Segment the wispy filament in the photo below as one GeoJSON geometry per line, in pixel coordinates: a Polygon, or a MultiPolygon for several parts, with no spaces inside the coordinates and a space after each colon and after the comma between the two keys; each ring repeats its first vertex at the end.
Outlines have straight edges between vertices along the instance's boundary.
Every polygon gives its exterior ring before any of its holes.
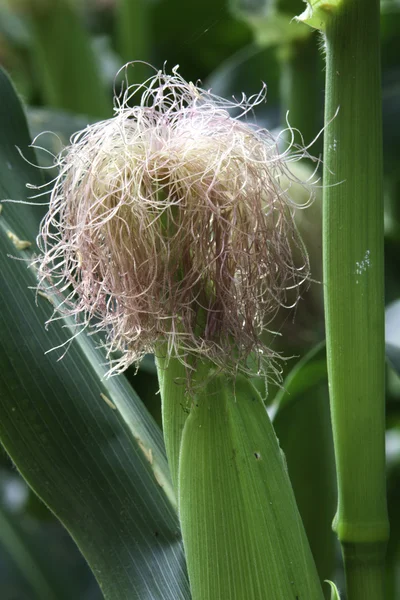
{"type": "Polygon", "coordinates": [[[106,333],[105,345],[110,358],[117,351],[120,356],[112,362],[110,373],[119,372],[163,343],[169,352],[186,363],[188,354],[207,357],[220,367],[229,370],[245,369],[248,356],[253,352],[261,368],[266,368],[274,353],[261,343],[260,336],[286,298],[287,290],[299,285],[308,276],[308,262],[293,222],[293,208],[286,192],[279,186],[280,177],[288,174],[286,160],[280,156],[276,141],[268,131],[248,124],[229,114],[232,107],[245,114],[261,97],[248,101],[244,98],[235,105],[183,80],[174,68],[172,76],[160,71],[143,86],[131,86],[117,99],[114,119],[90,126],[74,136],[59,158],[60,172],[51,195],[49,211],[43,222],[38,240],[43,255],[39,258],[40,285],[61,290],[67,295],[60,310],[75,317],[80,324],[106,333]],[[303,263],[295,266],[292,254],[294,243],[302,251],[303,263]],[[128,104],[135,92],[142,92],[140,104],[132,108],[128,104]]]}

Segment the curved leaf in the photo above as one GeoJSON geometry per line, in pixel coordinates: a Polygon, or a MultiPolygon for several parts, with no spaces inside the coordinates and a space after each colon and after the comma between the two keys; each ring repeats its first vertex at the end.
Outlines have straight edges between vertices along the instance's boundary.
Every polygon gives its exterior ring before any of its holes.
{"type": "Polygon", "coordinates": [[[326,583],[328,583],[330,585],[331,591],[331,600],[340,600],[339,592],[334,582],[327,580],[326,583]]]}
{"type": "MultiPolygon", "coordinates": [[[[9,255],[28,258],[27,242],[33,246],[41,210],[34,206],[5,203],[0,219],[0,261],[3,281],[0,291],[1,312],[0,369],[0,439],[19,470],[33,489],[67,527],[93,570],[107,599],[180,600],[190,598],[178,522],[161,433],[124,376],[105,380],[104,358],[88,337],[80,334],[61,361],[59,351],[44,353],[67,342],[75,331],[71,322],[58,321],[44,331],[44,323],[53,313],[52,298],[38,296],[35,304],[35,274],[24,261],[12,260],[9,255]]],[[[0,197],[19,199],[26,197],[25,182],[40,183],[40,173],[22,159],[14,146],[19,146],[29,160],[35,162],[34,152],[27,147],[29,142],[25,118],[14,91],[5,75],[0,73],[1,104],[0,119],[2,134],[0,145],[0,197]]]]}

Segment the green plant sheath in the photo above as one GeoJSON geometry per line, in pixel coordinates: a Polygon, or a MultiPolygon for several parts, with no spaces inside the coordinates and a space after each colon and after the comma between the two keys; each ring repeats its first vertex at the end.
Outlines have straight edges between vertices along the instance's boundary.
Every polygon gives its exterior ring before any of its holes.
{"type": "Polygon", "coordinates": [[[213,365],[202,363],[194,375],[188,406],[182,407],[181,402],[185,383],[176,379],[178,371],[176,362],[170,361],[162,370],[159,362],[165,438],[173,479],[178,475],[179,512],[191,589],[192,600],[294,600],[303,598],[309,600],[323,600],[323,594],[300,516],[298,512],[282,452],[262,401],[256,389],[241,375],[235,380],[223,375],[211,375],[213,365]]]}
{"type": "Polygon", "coordinates": [[[324,166],[324,274],[328,364],[339,495],[338,510],[335,520],[335,528],[342,546],[346,575],[348,600],[382,600],[384,596],[384,558],[388,532],[385,484],[384,346],[383,225],[379,11],[379,0],[341,0],[327,18],[325,32],[327,58],[324,166]]]}

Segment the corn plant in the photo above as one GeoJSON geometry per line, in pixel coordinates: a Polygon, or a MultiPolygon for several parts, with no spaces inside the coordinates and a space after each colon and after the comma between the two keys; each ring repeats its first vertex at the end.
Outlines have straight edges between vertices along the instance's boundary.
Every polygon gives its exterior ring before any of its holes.
{"type": "MultiPolygon", "coordinates": [[[[265,88],[250,98],[226,100],[197,83],[187,82],[177,67],[157,69],[138,63],[121,70],[114,83],[114,116],[101,122],[92,119],[111,115],[111,103],[75,6],[60,0],[53,6],[28,2],[33,45],[46,101],[53,106],[91,115],[91,122],[53,155],[40,137],[32,142],[23,106],[7,73],[0,72],[0,191],[3,202],[0,218],[1,304],[0,441],[27,484],[67,529],[94,574],[103,596],[110,600],[323,600],[382,600],[387,597],[385,555],[389,533],[385,481],[385,362],[383,253],[384,231],[378,0],[311,1],[294,24],[296,2],[262,3],[263,21],[258,7],[235,1],[234,13],[249,23],[260,45],[277,45],[268,19],[281,29],[284,40],[279,53],[283,101],[283,133],[277,135],[247,118],[265,101],[265,88]],[[323,187],[323,284],[327,340],[306,354],[284,379],[276,329],[286,307],[299,307],[313,274],[313,260],[296,211],[305,210],[323,187]],[[315,95],[307,106],[306,91],[312,87],[318,65],[314,29],[320,30],[326,57],[323,185],[318,185],[318,164],[308,143],[318,136],[315,95]],[[48,51],[66,37],[65,21],[75,33],[82,75],[74,71],[75,54],[68,51],[63,75],[57,67],[57,55],[48,51]],[[149,409],[150,387],[159,390],[161,414],[149,409]],[[91,73],[87,91],[71,92],[87,71],[91,73]],[[342,550],[343,563],[337,559],[331,521],[342,550]],[[45,154],[53,160],[43,168],[45,154]]],[[[49,567],[22,542],[16,523],[0,512],[1,541],[27,578],[33,598],[75,598],[80,591],[52,578],[49,567]]],[[[122,56],[137,52],[150,57],[151,8],[120,1],[115,18],[122,56]],[[128,22],[137,11],[144,25],[135,40],[130,39],[128,22]]],[[[399,353],[392,344],[390,358],[395,365],[399,353]]]]}

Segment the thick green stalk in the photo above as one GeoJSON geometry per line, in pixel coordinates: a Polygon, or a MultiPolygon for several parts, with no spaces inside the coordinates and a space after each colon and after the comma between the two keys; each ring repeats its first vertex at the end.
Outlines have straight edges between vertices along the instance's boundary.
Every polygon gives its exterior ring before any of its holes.
{"type": "Polygon", "coordinates": [[[383,222],[379,9],[379,0],[341,0],[326,19],[326,125],[324,153],[324,271],[328,366],[339,497],[335,526],[343,551],[349,600],[384,600],[384,560],[388,531],[385,482],[384,349],[383,222]]]}

